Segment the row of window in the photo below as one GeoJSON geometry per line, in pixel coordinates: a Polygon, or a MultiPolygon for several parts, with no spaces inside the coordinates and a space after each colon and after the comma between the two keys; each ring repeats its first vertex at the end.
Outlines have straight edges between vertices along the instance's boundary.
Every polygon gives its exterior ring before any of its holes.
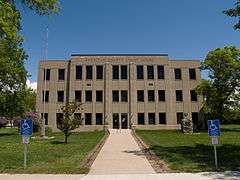
{"type": "MultiPolygon", "coordinates": [[[[115,80],[121,79],[123,80],[127,80],[128,78],[128,66],[126,65],[113,65],[112,68],[112,79],[115,80]]],[[[138,65],[136,66],[137,70],[136,78],[139,80],[143,80],[144,78],[144,66],[142,65],[138,65]]],[[[86,69],[86,80],[92,80],[93,78],[93,66],[87,64],[86,69]]],[[[154,66],[152,65],[147,65],[147,79],[152,80],[150,79],[155,79],[154,74],[154,66]]],[[[102,80],[103,78],[103,66],[101,65],[97,65],[96,68],[96,79],[98,80],[102,80]]],[[[158,79],[164,79],[165,77],[164,66],[162,65],[158,65],[157,68],[157,73],[158,79]]],[[[82,78],[82,65],[76,65],[76,72],[75,76],[76,80],[81,80],[82,78]]],[[[177,80],[181,80],[182,78],[182,73],[180,68],[176,68],[174,69],[175,79],[177,80]]],[[[58,69],[58,80],[65,80],[65,69],[58,69]]],[[[194,68],[190,68],[189,71],[189,79],[194,80],[196,79],[196,71],[194,68]]],[[[44,69],[44,79],[46,80],[50,80],[50,69],[44,69]]]]}
{"type": "MultiPolygon", "coordinates": [[[[122,91],[117,90],[113,90],[112,93],[112,101],[115,102],[128,102],[128,91],[126,90],[120,90],[122,91]]],[[[149,102],[155,102],[155,90],[148,90],[147,93],[147,97],[149,102]]],[[[103,91],[101,90],[96,90],[96,102],[103,102],[103,91]]],[[[137,90],[137,101],[140,102],[144,102],[144,90],[137,90]]],[[[92,102],[92,91],[90,90],[86,90],[85,93],[85,102],[92,102]]],[[[165,90],[158,90],[158,101],[165,101],[165,90]]],[[[183,101],[183,94],[182,90],[176,90],[175,95],[176,93],[176,101],[183,101]]],[[[82,101],[82,91],[77,90],[76,92],[75,90],[75,101],[80,102],[82,101]]],[[[60,102],[64,102],[64,91],[57,91],[57,101],[60,102]]],[[[43,91],[42,100],[44,102],[49,102],[49,91],[43,91]]],[[[191,90],[190,93],[191,101],[197,101],[197,93],[194,91],[196,90],[191,90]]]]}

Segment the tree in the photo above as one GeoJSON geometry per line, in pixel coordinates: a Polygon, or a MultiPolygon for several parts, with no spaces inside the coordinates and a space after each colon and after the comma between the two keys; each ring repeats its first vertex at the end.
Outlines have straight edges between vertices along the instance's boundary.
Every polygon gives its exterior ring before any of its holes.
{"type": "MultiPolygon", "coordinates": [[[[10,106],[8,105],[13,103],[14,108],[18,108],[17,106],[19,101],[16,101],[16,97],[20,94],[25,87],[26,83],[27,71],[24,66],[27,56],[22,46],[23,44],[23,38],[20,34],[21,26],[21,14],[16,5],[15,0],[0,0],[0,102],[8,103],[0,107],[3,108],[10,106]]],[[[21,0],[20,3],[30,9],[35,11],[38,15],[46,15],[56,13],[59,9],[59,5],[58,0],[21,0]]],[[[0,115],[0,117],[5,110],[1,108],[0,115]]],[[[16,114],[12,111],[12,115],[16,114]]]]}
{"type": "Polygon", "coordinates": [[[238,19],[235,25],[234,24],[234,29],[240,29],[240,0],[236,0],[235,5],[234,3],[235,7],[233,8],[231,8],[223,11],[223,13],[227,15],[227,16],[234,17],[238,19]]]}
{"type": "Polygon", "coordinates": [[[67,102],[66,105],[61,107],[61,110],[63,114],[63,118],[62,116],[57,122],[57,128],[64,133],[65,137],[65,142],[67,145],[68,141],[68,137],[71,135],[72,131],[73,130],[77,128],[82,124],[82,120],[80,116],[78,116],[75,114],[74,113],[80,110],[81,110],[82,104],[81,103],[73,102],[67,102]]]}
{"type": "Polygon", "coordinates": [[[201,65],[201,70],[209,70],[209,80],[204,80],[196,87],[197,93],[204,96],[204,109],[203,107],[204,112],[210,114],[212,118],[218,118],[223,120],[225,110],[229,109],[229,103],[234,96],[233,96],[236,92],[236,91],[240,86],[240,50],[232,46],[228,46],[223,48],[218,48],[212,51],[207,54],[206,58],[201,65]]]}

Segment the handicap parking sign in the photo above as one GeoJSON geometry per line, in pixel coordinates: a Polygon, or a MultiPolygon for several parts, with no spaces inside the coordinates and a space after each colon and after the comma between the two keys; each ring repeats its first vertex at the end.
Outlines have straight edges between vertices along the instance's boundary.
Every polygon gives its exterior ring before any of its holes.
{"type": "Polygon", "coordinates": [[[32,126],[33,128],[32,120],[30,119],[22,119],[20,122],[20,134],[23,136],[31,136],[32,134],[33,129],[32,126]]]}
{"type": "Polygon", "coordinates": [[[214,137],[220,136],[220,122],[217,118],[216,120],[208,120],[208,132],[209,136],[214,137]]]}

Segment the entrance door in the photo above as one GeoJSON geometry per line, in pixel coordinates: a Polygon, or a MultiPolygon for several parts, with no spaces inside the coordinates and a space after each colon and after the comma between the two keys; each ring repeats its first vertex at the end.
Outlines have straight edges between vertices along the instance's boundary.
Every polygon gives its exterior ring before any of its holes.
{"type": "Polygon", "coordinates": [[[113,115],[112,121],[113,119],[113,129],[119,129],[119,114],[115,113],[113,115]]]}
{"type": "Polygon", "coordinates": [[[123,129],[127,129],[128,127],[128,114],[126,113],[122,113],[121,116],[121,128],[123,129]]]}

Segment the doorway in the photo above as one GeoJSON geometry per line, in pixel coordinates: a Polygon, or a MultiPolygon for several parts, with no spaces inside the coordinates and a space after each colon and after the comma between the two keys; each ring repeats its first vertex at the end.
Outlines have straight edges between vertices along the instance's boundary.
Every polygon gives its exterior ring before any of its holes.
{"type": "Polygon", "coordinates": [[[114,113],[113,116],[113,120],[112,118],[113,122],[113,129],[121,129],[119,128],[124,129],[128,129],[128,114],[126,113],[121,113],[121,115],[120,117],[118,113],[114,113]]]}
{"type": "Polygon", "coordinates": [[[120,128],[119,125],[119,114],[115,113],[114,112],[112,120],[113,122],[113,129],[119,129],[120,128]]]}
{"type": "Polygon", "coordinates": [[[128,114],[126,113],[122,113],[121,116],[121,128],[124,129],[128,129],[128,114]]]}

